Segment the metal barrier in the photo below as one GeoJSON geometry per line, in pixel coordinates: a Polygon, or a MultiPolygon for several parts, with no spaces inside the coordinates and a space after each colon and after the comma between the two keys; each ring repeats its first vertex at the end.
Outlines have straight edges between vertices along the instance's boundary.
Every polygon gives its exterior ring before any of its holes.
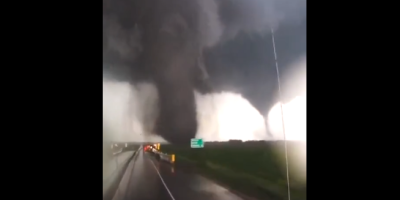
{"type": "Polygon", "coordinates": [[[160,160],[167,162],[172,164],[175,163],[175,154],[171,154],[171,155],[165,153],[159,152],[153,152],[157,155],[159,155],[160,160]]]}

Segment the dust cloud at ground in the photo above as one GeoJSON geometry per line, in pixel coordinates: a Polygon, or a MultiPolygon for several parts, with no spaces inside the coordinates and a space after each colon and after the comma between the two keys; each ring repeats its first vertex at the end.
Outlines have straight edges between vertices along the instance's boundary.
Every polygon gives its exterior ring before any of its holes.
{"type": "MultiPolygon", "coordinates": [[[[140,142],[144,141],[159,142],[166,142],[160,137],[152,134],[155,122],[158,115],[157,96],[157,92],[155,86],[149,83],[140,83],[133,86],[127,83],[104,80],[103,85],[103,123],[106,130],[106,137],[113,141],[135,141],[140,142]]],[[[230,139],[253,140],[263,140],[267,139],[265,123],[263,116],[244,98],[239,94],[230,92],[226,92],[211,94],[202,94],[195,92],[197,111],[197,119],[199,124],[196,137],[202,138],[206,141],[225,141],[230,139]]]]}

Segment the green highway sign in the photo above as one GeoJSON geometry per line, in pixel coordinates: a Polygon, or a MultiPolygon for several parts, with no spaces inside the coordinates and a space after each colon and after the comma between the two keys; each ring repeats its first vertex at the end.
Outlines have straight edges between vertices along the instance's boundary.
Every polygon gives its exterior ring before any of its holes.
{"type": "Polygon", "coordinates": [[[191,148],[204,148],[204,144],[202,139],[197,139],[193,138],[195,139],[191,139],[191,148]]]}

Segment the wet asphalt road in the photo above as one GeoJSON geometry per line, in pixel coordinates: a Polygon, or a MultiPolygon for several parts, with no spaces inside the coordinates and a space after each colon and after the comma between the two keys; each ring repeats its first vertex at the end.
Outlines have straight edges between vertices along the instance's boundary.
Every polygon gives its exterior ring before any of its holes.
{"type": "Polygon", "coordinates": [[[126,166],[126,162],[131,158],[134,153],[134,151],[127,151],[116,154],[113,157],[103,158],[103,195],[108,196],[109,189],[113,187],[113,185],[118,178],[119,172],[126,166]]]}
{"type": "Polygon", "coordinates": [[[148,153],[143,153],[141,149],[138,153],[136,158],[131,161],[121,181],[113,200],[243,200],[241,198],[215,183],[196,174],[179,170],[168,164],[163,162],[159,162],[148,153]]]}

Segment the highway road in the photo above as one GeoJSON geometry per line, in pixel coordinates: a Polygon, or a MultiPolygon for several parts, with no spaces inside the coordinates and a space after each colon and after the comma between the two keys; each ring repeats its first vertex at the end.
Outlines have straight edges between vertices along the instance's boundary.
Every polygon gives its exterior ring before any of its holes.
{"type": "Polygon", "coordinates": [[[150,153],[144,153],[140,149],[135,160],[134,158],[129,164],[114,196],[113,200],[207,200],[243,200],[241,198],[226,189],[199,175],[189,172],[179,170],[166,163],[157,161],[150,153]]]}
{"type": "Polygon", "coordinates": [[[134,153],[134,151],[125,151],[127,152],[122,152],[111,157],[103,157],[103,196],[105,196],[109,198],[109,200],[112,196],[114,188],[116,188],[116,183],[118,183],[120,174],[119,172],[123,170],[127,163],[134,153]]]}
{"type": "Polygon", "coordinates": [[[122,167],[124,161],[125,161],[131,157],[133,153],[132,151],[128,151],[126,152],[121,152],[118,156],[112,157],[108,159],[104,159],[103,162],[103,185],[107,182],[111,175],[113,173],[118,169],[116,168],[122,167]]]}

